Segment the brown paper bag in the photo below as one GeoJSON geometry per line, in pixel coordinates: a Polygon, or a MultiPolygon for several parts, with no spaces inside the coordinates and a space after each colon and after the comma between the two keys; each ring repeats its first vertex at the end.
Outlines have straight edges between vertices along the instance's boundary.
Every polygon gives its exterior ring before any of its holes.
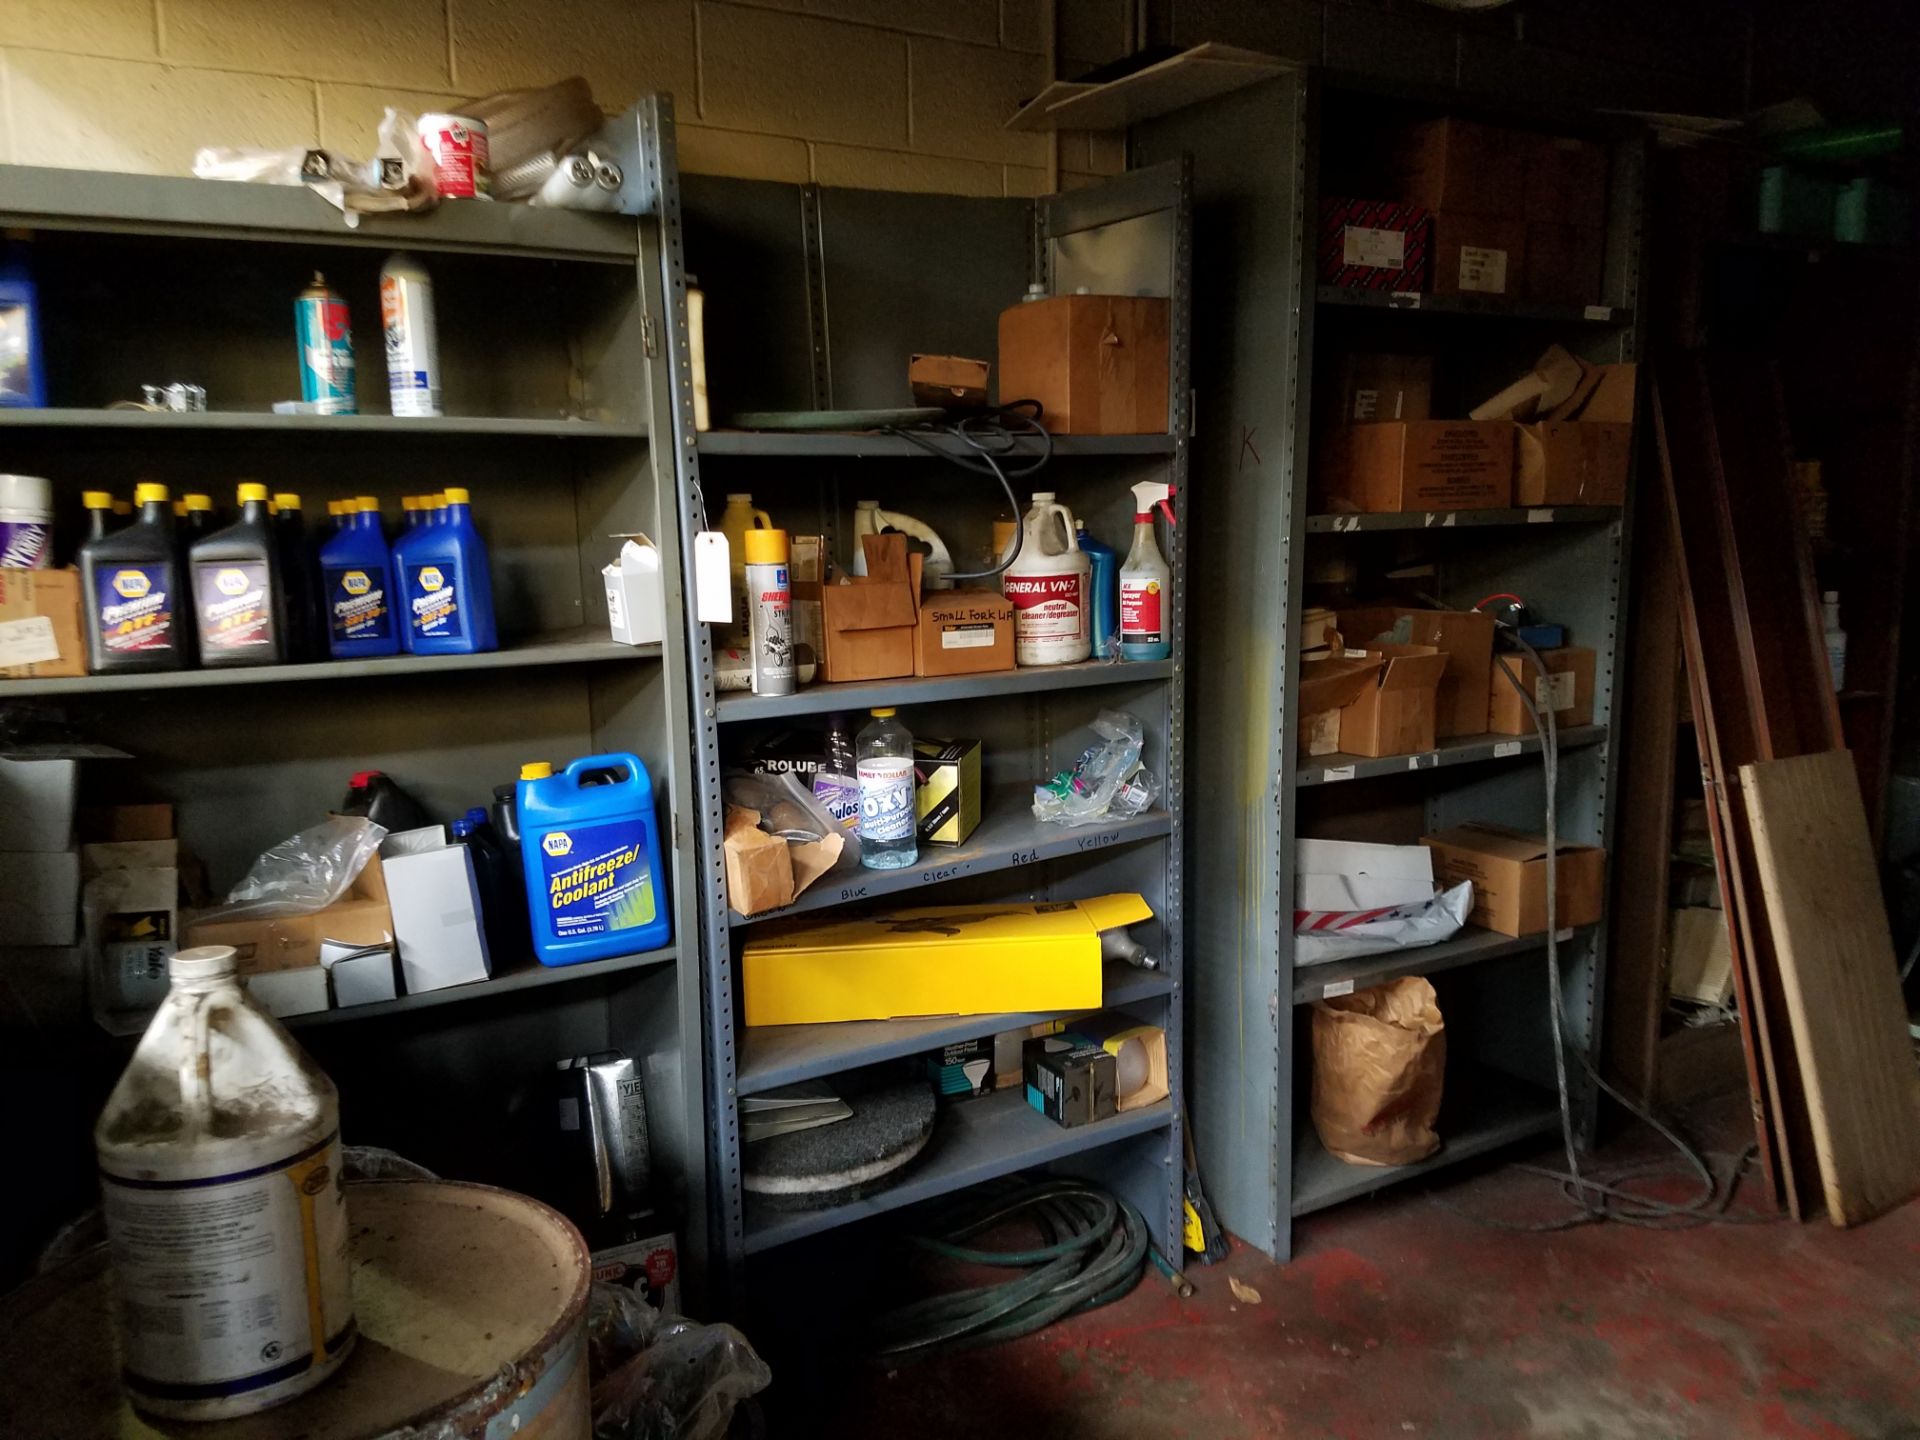
{"type": "Polygon", "coordinates": [[[1422,977],[1405,977],[1346,996],[1315,1002],[1312,1018],[1313,1070],[1310,1114],[1321,1142],[1330,1153],[1347,1163],[1386,1166],[1412,1163],[1433,1154],[1441,1144],[1434,1127],[1442,1099],[1445,1058],[1444,1025],[1433,986],[1422,977]]]}

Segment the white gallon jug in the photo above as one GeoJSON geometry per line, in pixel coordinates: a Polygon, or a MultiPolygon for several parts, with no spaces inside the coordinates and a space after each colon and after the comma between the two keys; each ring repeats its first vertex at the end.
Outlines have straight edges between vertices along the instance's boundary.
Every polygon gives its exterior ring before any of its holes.
{"type": "Polygon", "coordinates": [[[1074,518],[1067,506],[1057,503],[1054,492],[1036,492],[1023,520],[1020,552],[1002,576],[1003,593],[1014,605],[1015,655],[1019,665],[1050,665],[1085,661],[1091,656],[1090,559],[1078,546],[1074,518]]]}
{"type": "Polygon", "coordinates": [[[242,986],[232,946],[204,946],[177,952],[169,962],[171,987],[94,1128],[111,1252],[123,1374],[130,1400],[140,1409],[169,1418],[211,1421],[261,1411],[312,1389],[337,1369],[355,1341],[336,1091],[328,1078],[242,986]]]}

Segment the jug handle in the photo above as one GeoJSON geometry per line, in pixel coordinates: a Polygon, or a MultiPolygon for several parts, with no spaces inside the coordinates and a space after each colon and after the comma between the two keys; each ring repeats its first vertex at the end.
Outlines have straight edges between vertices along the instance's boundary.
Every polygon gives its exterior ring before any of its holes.
{"type": "Polygon", "coordinates": [[[1056,502],[1049,506],[1049,516],[1058,516],[1066,538],[1066,549],[1064,553],[1078,553],[1080,549],[1070,510],[1063,504],[1056,502]]]}
{"type": "Polygon", "coordinates": [[[564,778],[577,783],[581,775],[592,771],[618,769],[625,771],[629,782],[638,777],[637,757],[624,753],[616,752],[580,758],[569,764],[561,773],[564,778]]]}
{"type": "Polygon", "coordinates": [[[751,512],[755,528],[774,529],[769,513],[763,510],[756,509],[751,512]]]}

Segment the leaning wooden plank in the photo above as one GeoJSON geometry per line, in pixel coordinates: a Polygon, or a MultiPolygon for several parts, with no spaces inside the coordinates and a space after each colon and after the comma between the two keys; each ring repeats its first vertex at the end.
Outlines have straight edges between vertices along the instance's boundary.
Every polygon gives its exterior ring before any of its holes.
{"type": "Polygon", "coordinates": [[[1742,766],[1741,783],[1803,1081],[1830,1220],[1845,1227],[1872,1218],[1920,1193],[1920,1090],[1876,864],[1852,758],[1843,750],[1742,766]]]}

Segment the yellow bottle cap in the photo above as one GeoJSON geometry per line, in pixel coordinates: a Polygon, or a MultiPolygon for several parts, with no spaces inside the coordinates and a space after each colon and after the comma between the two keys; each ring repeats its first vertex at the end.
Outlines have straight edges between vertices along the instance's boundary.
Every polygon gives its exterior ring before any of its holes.
{"type": "Polygon", "coordinates": [[[242,504],[252,501],[267,501],[269,497],[268,490],[265,484],[258,482],[241,482],[237,488],[237,500],[242,504]]]}
{"type": "Polygon", "coordinates": [[[444,492],[446,502],[450,504],[470,504],[470,493],[466,488],[456,487],[450,487],[444,492]]]}
{"type": "Polygon", "coordinates": [[[184,498],[172,500],[172,506],[173,512],[176,518],[184,518],[187,512],[187,507],[184,498]]]}
{"type": "Polygon", "coordinates": [[[450,502],[446,493],[440,492],[433,495],[430,499],[431,508],[442,509],[447,507],[450,502]]]}
{"type": "Polygon", "coordinates": [[[84,491],[82,497],[83,507],[90,510],[105,509],[112,509],[115,503],[108,492],[96,491],[84,491]]]}
{"type": "Polygon", "coordinates": [[[788,532],[778,529],[751,529],[744,533],[743,555],[745,564],[783,564],[788,561],[790,552],[788,532]]]}
{"type": "Polygon", "coordinates": [[[203,493],[190,493],[185,498],[186,509],[191,513],[198,512],[211,512],[214,508],[211,496],[203,493]]]}
{"type": "Polygon", "coordinates": [[[297,510],[301,508],[301,498],[299,494],[291,492],[276,492],[272,498],[274,503],[283,510],[297,510]]]}
{"type": "Polygon", "coordinates": [[[420,502],[417,496],[408,495],[402,497],[401,503],[404,512],[416,512],[420,507],[420,502]]]}
{"type": "Polygon", "coordinates": [[[897,713],[895,707],[878,707],[870,709],[870,715],[877,718],[885,718],[894,716],[897,713]]]}
{"type": "Polygon", "coordinates": [[[519,778],[523,780],[532,780],[550,778],[553,774],[553,768],[550,762],[525,762],[521,768],[519,778]]]}
{"type": "Polygon", "coordinates": [[[167,485],[154,482],[141,482],[136,485],[134,504],[143,506],[149,503],[165,503],[170,499],[167,485]]]}
{"type": "Polygon", "coordinates": [[[115,500],[112,504],[113,512],[119,516],[130,515],[132,510],[131,502],[124,500],[115,500]]]}
{"type": "Polygon", "coordinates": [[[372,496],[362,495],[355,498],[354,506],[358,513],[378,513],[380,508],[378,499],[372,496]]]}

